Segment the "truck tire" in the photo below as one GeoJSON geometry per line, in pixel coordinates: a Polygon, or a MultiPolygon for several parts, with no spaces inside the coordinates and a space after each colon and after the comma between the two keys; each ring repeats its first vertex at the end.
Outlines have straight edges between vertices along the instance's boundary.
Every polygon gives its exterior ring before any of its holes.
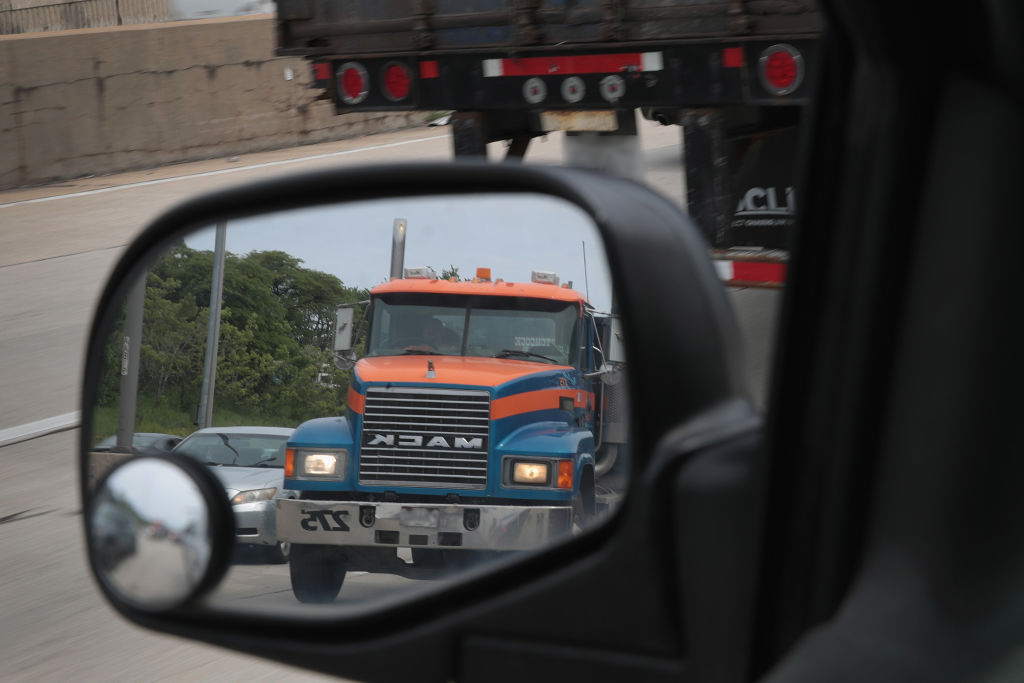
{"type": "Polygon", "coordinates": [[[594,477],[593,469],[585,468],[581,477],[580,487],[572,501],[572,535],[577,536],[588,528],[596,516],[596,503],[594,477]]]}
{"type": "Polygon", "coordinates": [[[593,521],[595,514],[595,503],[593,491],[579,491],[573,499],[572,514],[572,535],[577,536],[587,529],[593,521]]]}
{"type": "Polygon", "coordinates": [[[329,603],[335,600],[343,583],[346,572],[346,559],[342,549],[330,546],[306,545],[292,544],[290,555],[290,577],[293,594],[301,603],[329,603]]]}

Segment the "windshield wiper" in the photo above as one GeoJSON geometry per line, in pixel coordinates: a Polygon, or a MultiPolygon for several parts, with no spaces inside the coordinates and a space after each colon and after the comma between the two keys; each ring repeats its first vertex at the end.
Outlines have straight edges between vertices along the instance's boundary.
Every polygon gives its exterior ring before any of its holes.
{"type": "Polygon", "coordinates": [[[403,355],[440,355],[438,356],[451,355],[435,351],[430,351],[419,349],[403,349],[403,355]]]}
{"type": "Polygon", "coordinates": [[[503,349],[493,356],[495,358],[507,358],[513,356],[535,358],[539,358],[554,364],[558,364],[557,360],[549,357],[534,353],[513,349],[503,349]]]}
{"type": "Polygon", "coordinates": [[[235,454],[233,460],[231,464],[236,465],[240,456],[239,452],[235,448],[230,445],[228,437],[222,433],[215,434],[222,440],[223,444],[235,454]]]}

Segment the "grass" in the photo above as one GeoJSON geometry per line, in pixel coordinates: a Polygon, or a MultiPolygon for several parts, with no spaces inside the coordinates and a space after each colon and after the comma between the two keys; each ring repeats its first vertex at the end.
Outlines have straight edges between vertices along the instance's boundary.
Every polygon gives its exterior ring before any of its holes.
{"type": "MultiPolygon", "coordinates": [[[[141,396],[138,401],[134,431],[172,434],[186,437],[198,428],[193,422],[192,413],[165,406],[156,406],[151,396],[141,396]]],[[[279,417],[271,417],[236,411],[231,406],[214,404],[213,425],[218,426],[275,426],[296,427],[298,422],[279,417]]],[[[118,406],[97,406],[94,415],[93,441],[96,442],[117,432],[118,406]]]]}

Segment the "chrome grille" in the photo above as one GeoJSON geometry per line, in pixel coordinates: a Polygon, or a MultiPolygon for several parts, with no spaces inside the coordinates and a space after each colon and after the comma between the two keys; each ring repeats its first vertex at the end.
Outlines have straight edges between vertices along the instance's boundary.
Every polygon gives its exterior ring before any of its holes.
{"type": "Polygon", "coordinates": [[[359,468],[360,484],[481,489],[486,488],[490,414],[489,393],[479,391],[403,388],[369,388],[366,394],[359,468]]]}

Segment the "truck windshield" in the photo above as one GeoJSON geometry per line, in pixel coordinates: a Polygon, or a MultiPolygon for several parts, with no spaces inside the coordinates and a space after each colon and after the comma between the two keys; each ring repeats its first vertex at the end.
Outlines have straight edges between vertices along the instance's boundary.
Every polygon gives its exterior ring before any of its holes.
{"type": "Polygon", "coordinates": [[[571,302],[515,297],[499,297],[402,293],[382,295],[372,301],[372,319],[367,356],[416,355],[456,355],[505,358],[561,365],[575,365],[579,308],[571,302]]]}

